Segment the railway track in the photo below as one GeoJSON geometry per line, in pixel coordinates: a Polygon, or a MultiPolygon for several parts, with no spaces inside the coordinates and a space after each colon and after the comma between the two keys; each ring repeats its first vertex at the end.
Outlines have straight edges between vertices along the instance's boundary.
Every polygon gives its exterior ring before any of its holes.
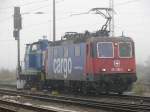
{"type": "MultiPolygon", "coordinates": [[[[124,95],[112,94],[106,95],[108,94],[99,94],[101,95],[97,95],[96,97],[105,98],[111,98],[122,99],[134,101],[137,101],[141,103],[150,103],[150,97],[137,96],[131,95],[124,95]]],[[[16,89],[16,85],[4,84],[0,84],[0,87],[7,88],[16,89]]],[[[91,97],[90,95],[89,97],[91,97]]]]}
{"type": "Polygon", "coordinates": [[[18,112],[16,111],[11,109],[1,106],[0,107],[0,112],[18,112]]]}
{"type": "Polygon", "coordinates": [[[16,87],[16,84],[8,84],[0,83],[0,88],[10,88],[8,89],[12,88],[10,89],[16,89],[17,85],[16,87]]]}
{"type": "Polygon", "coordinates": [[[25,93],[27,92],[16,91],[0,89],[0,94],[10,95],[17,96],[15,95],[20,95],[20,96],[29,98],[34,99],[41,100],[39,101],[52,102],[61,103],[65,103],[71,105],[69,104],[80,106],[89,107],[99,109],[110,110],[116,112],[150,112],[150,105],[142,104],[138,104],[124,103],[108,102],[94,100],[90,99],[78,98],[71,97],[59,96],[47,95],[41,94],[25,93]]]}
{"type": "MultiPolygon", "coordinates": [[[[112,94],[106,95],[108,94],[99,94],[101,95],[97,95],[96,97],[103,98],[110,98],[121,99],[125,100],[136,101],[142,103],[150,103],[150,97],[137,96],[131,95],[124,95],[112,94]]],[[[0,84],[0,87],[7,88],[16,89],[16,85],[4,84],[0,84]]],[[[42,96],[46,96],[48,95],[42,94],[42,96]]],[[[64,97],[66,96],[62,96],[60,97],[64,97]]],[[[1,88],[0,90],[1,92],[1,88]]],[[[91,97],[90,95],[89,97],[91,97]]]]}
{"type": "Polygon", "coordinates": [[[103,94],[99,96],[102,97],[106,97],[120,99],[134,101],[136,101],[142,104],[147,103],[149,103],[150,105],[150,97],[139,96],[131,95],[123,95],[113,94],[107,95],[103,94]]]}
{"type": "Polygon", "coordinates": [[[9,101],[3,100],[1,98],[0,103],[0,105],[4,105],[2,106],[0,106],[0,112],[18,112],[19,109],[22,108],[20,109],[25,109],[26,111],[27,112],[27,111],[42,112],[60,112],[60,111],[53,109],[49,109],[35,106],[23,104],[21,103],[9,101]],[[15,110],[14,108],[15,106],[15,110]]]}

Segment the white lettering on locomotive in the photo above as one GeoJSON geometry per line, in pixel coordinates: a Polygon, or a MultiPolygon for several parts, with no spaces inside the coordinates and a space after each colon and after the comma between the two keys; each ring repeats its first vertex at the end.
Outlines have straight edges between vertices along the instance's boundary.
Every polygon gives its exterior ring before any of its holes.
{"type": "Polygon", "coordinates": [[[56,58],[58,59],[54,59],[53,66],[53,70],[54,74],[64,74],[64,75],[65,80],[68,76],[68,74],[71,74],[72,70],[72,62],[71,58],[56,58]]]}

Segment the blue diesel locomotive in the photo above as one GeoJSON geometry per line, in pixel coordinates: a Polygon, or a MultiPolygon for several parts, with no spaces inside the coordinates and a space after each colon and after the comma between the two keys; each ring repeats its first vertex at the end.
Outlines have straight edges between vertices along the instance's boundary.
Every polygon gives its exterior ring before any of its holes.
{"type": "Polygon", "coordinates": [[[37,42],[31,43],[33,44],[26,44],[26,48],[24,60],[24,67],[21,72],[20,76],[20,80],[18,81],[17,82],[17,87],[18,89],[25,88],[38,87],[36,86],[40,87],[41,81],[45,80],[44,79],[44,75],[43,75],[45,70],[43,69],[45,68],[44,65],[45,55],[43,54],[47,51],[49,43],[47,39],[42,39],[37,42]]]}

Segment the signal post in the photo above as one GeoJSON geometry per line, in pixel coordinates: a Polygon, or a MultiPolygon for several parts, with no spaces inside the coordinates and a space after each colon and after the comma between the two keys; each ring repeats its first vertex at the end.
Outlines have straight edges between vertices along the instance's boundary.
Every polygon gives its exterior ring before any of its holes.
{"type": "Polygon", "coordinates": [[[20,11],[20,7],[14,7],[14,17],[13,15],[14,19],[14,27],[13,36],[17,42],[17,50],[18,54],[17,61],[17,78],[20,79],[21,68],[20,61],[20,31],[22,28],[22,19],[20,11]]]}

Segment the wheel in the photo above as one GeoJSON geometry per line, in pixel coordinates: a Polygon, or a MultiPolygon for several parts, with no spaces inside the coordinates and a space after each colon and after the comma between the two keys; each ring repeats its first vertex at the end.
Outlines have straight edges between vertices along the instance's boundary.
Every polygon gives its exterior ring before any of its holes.
{"type": "Polygon", "coordinates": [[[81,90],[83,95],[87,95],[88,93],[88,89],[86,88],[88,88],[85,82],[84,84],[83,82],[82,86],[82,90],[81,90]]]}

